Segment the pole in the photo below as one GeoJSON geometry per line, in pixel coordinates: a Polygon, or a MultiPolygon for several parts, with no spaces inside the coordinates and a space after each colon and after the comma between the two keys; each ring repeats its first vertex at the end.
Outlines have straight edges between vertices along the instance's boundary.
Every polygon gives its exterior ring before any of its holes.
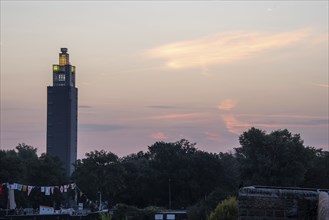
{"type": "Polygon", "coordinates": [[[99,199],[99,211],[101,211],[102,207],[101,209],[102,198],[101,191],[99,191],[100,196],[99,199]]]}
{"type": "Polygon", "coordinates": [[[168,183],[169,187],[168,185],[168,192],[169,206],[169,210],[171,210],[171,180],[169,177],[168,183]]]}

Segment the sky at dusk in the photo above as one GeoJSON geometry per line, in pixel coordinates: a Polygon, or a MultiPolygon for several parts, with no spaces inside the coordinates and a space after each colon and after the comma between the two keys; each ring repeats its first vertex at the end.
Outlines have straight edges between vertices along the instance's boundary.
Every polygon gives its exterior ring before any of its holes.
{"type": "Polygon", "coordinates": [[[76,66],[76,76],[78,91],[78,157],[82,158],[86,152],[104,149],[121,156],[144,151],[157,141],[174,142],[183,138],[196,143],[198,149],[210,152],[227,152],[239,146],[238,137],[252,126],[268,131],[286,128],[293,133],[299,133],[307,146],[329,150],[328,124],[328,1],[128,1],[1,1],[1,139],[0,148],[4,150],[11,149],[23,142],[38,148],[38,153],[44,153],[46,147],[47,86],[52,85],[52,65],[57,63],[61,47],[67,47],[71,64],[76,66]]]}

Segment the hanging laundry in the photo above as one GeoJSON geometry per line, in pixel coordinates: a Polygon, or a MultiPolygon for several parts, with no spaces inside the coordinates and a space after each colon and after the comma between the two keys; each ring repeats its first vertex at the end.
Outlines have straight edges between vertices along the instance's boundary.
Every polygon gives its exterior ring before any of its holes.
{"type": "Polygon", "coordinates": [[[29,196],[31,192],[34,187],[32,186],[28,186],[27,192],[28,196],[29,196]]]}
{"type": "Polygon", "coordinates": [[[15,184],[9,184],[9,188],[10,190],[14,190],[15,188],[15,184]]]}
{"type": "Polygon", "coordinates": [[[23,185],[19,184],[17,184],[17,189],[18,191],[22,191],[23,185]]]}
{"type": "Polygon", "coordinates": [[[50,187],[51,194],[54,194],[54,191],[55,187],[53,186],[50,187]]]}
{"type": "Polygon", "coordinates": [[[71,185],[71,189],[75,189],[75,184],[73,182],[71,185]]]}
{"type": "Polygon", "coordinates": [[[50,194],[50,187],[45,187],[45,195],[49,196],[50,194]]]}
{"type": "Polygon", "coordinates": [[[64,192],[67,192],[67,188],[68,189],[66,184],[65,186],[64,184],[64,192]]]}
{"type": "Polygon", "coordinates": [[[41,186],[41,192],[45,193],[43,192],[45,192],[45,187],[43,186],[41,186]]]}
{"type": "Polygon", "coordinates": [[[64,189],[64,187],[62,186],[60,186],[60,192],[63,193],[64,189]]]}
{"type": "Polygon", "coordinates": [[[27,185],[23,185],[23,189],[22,187],[23,192],[26,192],[27,190],[27,185]]]}
{"type": "Polygon", "coordinates": [[[9,208],[10,209],[14,209],[16,208],[15,195],[15,194],[13,189],[9,189],[8,192],[9,208]]]}

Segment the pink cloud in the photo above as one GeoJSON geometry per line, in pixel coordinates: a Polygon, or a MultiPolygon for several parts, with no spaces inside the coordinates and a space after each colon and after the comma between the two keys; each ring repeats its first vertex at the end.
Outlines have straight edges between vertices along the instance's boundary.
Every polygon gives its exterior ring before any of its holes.
{"type": "Polygon", "coordinates": [[[227,129],[231,133],[239,135],[243,133],[242,132],[251,127],[272,128],[276,128],[276,129],[289,127],[287,128],[299,128],[304,127],[313,128],[324,127],[328,127],[328,123],[325,122],[316,124],[309,124],[301,122],[301,123],[288,122],[284,123],[256,123],[250,122],[251,118],[247,119],[249,121],[244,121],[237,119],[237,116],[248,116],[254,118],[260,118],[275,117],[299,119],[321,119],[328,120],[328,118],[326,117],[317,116],[289,115],[272,115],[250,114],[242,114],[236,115],[230,114],[226,114],[221,116],[224,121],[227,129]]]}
{"type": "Polygon", "coordinates": [[[200,113],[186,113],[184,114],[168,114],[156,116],[148,117],[148,119],[163,120],[170,119],[168,120],[173,119],[188,119],[195,118],[201,115],[200,113]]]}
{"type": "Polygon", "coordinates": [[[310,83],[311,85],[319,87],[328,88],[329,88],[329,84],[325,84],[315,83],[310,83]]]}
{"type": "Polygon", "coordinates": [[[237,100],[227,99],[226,99],[217,106],[219,108],[217,109],[228,111],[232,110],[238,103],[238,101],[237,100]]]}
{"type": "Polygon", "coordinates": [[[266,118],[287,118],[304,119],[327,119],[328,121],[328,117],[321,116],[303,115],[296,115],[278,114],[267,114],[269,115],[263,114],[235,114],[235,116],[249,117],[266,118]]]}
{"type": "Polygon", "coordinates": [[[227,32],[216,34],[199,39],[177,42],[164,45],[149,50],[145,53],[152,58],[159,58],[164,59],[168,68],[177,69],[197,67],[203,67],[207,65],[214,64],[232,63],[258,53],[269,50],[279,48],[290,46],[292,44],[299,42],[312,33],[308,30],[296,30],[294,31],[278,33],[245,32],[227,32]]]}
{"type": "Polygon", "coordinates": [[[222,115],[222,117],[226,125],[226,127],[228,130],[230,132],[234,134],[240,135],[246,128],[251,127],[253,126],[249,123],[242,122],[236,119],[236,117],[232,114],[225,114],[227,115],[222,115]]]}
{"type": "Polygon", "coordinates": [[[156,133],[153,133],[149,136],[153,139],[158,140],[163,140],[167,139],[167,136],[162,132],[154,132],[156,133]]]}
{"type": "Polygon", "coordinates": [[[206,135],[206,139],[212,141],[221,143],[225,141],[226,141],[228,140],[224,137],[218,134],[210,132],[205,132],[204,134],[206,135]]]}

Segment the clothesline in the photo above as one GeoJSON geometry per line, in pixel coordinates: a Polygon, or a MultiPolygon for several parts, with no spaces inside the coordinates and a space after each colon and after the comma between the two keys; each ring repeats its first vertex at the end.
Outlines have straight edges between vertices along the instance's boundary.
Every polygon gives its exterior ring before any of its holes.
{"type": "Polygon", "coordinates": [[[75,183],[71,183],[55,186],[37,186],[24,184],[16,183],[4,183],[0,184],[0,196],[3,190],[3,186],[7,186],[6,187],[11,190],[16,190],[24,192],[27,192],[28,195],[28,197],[33,189],[40,190],[41,193],[43,193],[48,196],[52,194],[54,194],[55,189],[57,189],[60,191],[58,192],[64,193],[71,189],[71,190],[78,189],[81,193],[81,191],[77,186],[75,183]]]}

